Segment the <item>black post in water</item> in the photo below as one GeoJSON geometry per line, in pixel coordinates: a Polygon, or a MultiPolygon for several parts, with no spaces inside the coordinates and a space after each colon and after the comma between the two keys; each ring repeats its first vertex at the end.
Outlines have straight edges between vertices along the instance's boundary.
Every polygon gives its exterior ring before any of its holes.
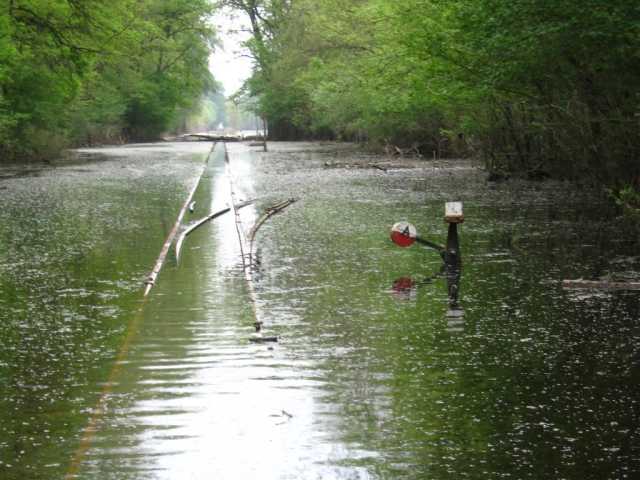
{"type": "Polygon", "coordinates": [[[456,223],[449,223],[446,249],[444,257],[445,265],[445,272],[447,281],[449,301],[452,308],[458,307],[459,291],[459,286],[461,274],[461,268],[462,264],[457,227],[456,223]]]}
{"type": "Polygon", "coordinates": [[[445,221],[449,223],[448,233],[445,254],[444,253],[445,269],[445,273],[447,280],[449,303],[451,311],[461,311],[459,304],[459,291],[462,266],[461,255],[458,233],[458,224],[464,221],[461,202],[450,202],[445,204],[445,221]]]}
{"type": "Polygon", "coordinates": [[[414,242],[438,251],[444,262],[443,269],[447,282],[449,305],[447,316],[457,318],[458,324],[464,313],[459,304],[459,293],[462,265],[460,247],[458,235],[458,224],[463,223],[464,219],[461,202],[446,202],[445,207],[445,221],[449,224],[446,248],[418,236],[416,228],[411,224],[404,221],[395,223],[391,230],[391,240],[400,247],[410,247],[414,242]]]}

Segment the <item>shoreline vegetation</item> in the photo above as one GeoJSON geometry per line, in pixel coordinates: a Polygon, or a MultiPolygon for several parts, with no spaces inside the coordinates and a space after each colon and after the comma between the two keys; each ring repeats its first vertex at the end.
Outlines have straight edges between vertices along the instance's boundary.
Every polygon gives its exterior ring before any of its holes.
{"type": "Polygon", "coordinates": [[[410,154],[426,158],[480,158],[493,179],[519,177],[534,179],[557,178],[604,186],[621,211],[637,215],[640,208],[640,54],[640,4],[623,0],[514,0],[508,3],[494,0],[364,0],[346,2],[335,0],[142,0],[81,0],[12,0],[0,14],[0,160],[43,159],[66,147],[154,140],[168,134],[209,130],[244,118],[240,108],[267,123],[271,140],[332,139],[358,142],[386,154],[410,154]],[[216,40],[211,14],[222,8],[245,17],[251,34],[245,45],[254,62],[253,74],[231,99],[226,101],[207,65],[216,40]]]}
{"type": "Polygon", "coordinates": [[[268,122],[270,134],[277,139],[334,138],[368,142],[383,150],[406,149],[430,158],[471,156],[482,160],[493,177],[558,178],[609,186],[612,196],[627,206],[640,207],[640,54],[640,4],[623,0],[515,0],[508,2],[491,0],[363,0],[355,2],[303,0],[225,0],[227,5],[245,13],[253,34],[247,44],[255,62],[254,73],[236,97],[253,101],[255,111],[268,122]]]}
{"type": "Polygon", "coordinates": [[[11,0],[0,12],[0,161],[45,160],[69,147],[157,139],[165,131],[176,131],[201,124],[204,117],[210,117],[224,100],[208,67],[208,57],[217,38],[209,20],[214,8],[209,0],[114,0],[107,2],[99,0],[11,0]]]}

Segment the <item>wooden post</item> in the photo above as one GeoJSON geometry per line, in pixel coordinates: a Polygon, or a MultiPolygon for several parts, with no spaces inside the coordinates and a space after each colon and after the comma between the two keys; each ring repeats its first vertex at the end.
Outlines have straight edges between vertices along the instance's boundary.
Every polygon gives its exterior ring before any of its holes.
{"type": "Polygon", "coordinates": [[[262,118],[263,130],[263,146],[264,152],[267,152],[267,125],[266,120],[263,116],[262,118]]]}

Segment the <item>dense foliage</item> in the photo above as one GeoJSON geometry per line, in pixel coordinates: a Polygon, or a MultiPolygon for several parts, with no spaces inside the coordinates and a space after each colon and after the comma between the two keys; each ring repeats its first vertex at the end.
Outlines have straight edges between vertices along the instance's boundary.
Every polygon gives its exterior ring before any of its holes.
{"type": "Polygon", "coordinates": [[[442,155],[482,154],[491,170],[500,173],[517,171],[531,175],[587,176],[602,182],[633,182],[640,174],[639,142],[640,117],[640,3],[623,0],[431,0],[230,0],[226,3],[249,14],[254,35],[248,45],[256,61],[256,70],[246,86],[246,94],[257,98],[260,113],[268,118],[273,136],[286,138],[330,133],[343,138],[361,138],[442,155]]]}
{"type": "Polygon", "coordinates": [[[208,58],[214,35],[207,21],[212,8],[208,0],[15,0],[7,0],[0,11],[0,158],[36,157],[72,143],[83,144],[120,139],[149,139],[184,123],[206,93],[215,86],[208,68],[208,58]]]}

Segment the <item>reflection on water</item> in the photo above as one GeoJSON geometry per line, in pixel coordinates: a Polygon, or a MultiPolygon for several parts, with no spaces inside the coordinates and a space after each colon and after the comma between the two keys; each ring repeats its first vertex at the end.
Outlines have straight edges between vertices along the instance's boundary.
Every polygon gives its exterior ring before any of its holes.
{"type": "MultiPolygon", "coordinates": [[[[194,177],[210,149],[210,145],[168,145],[161,149],[149,147],[114,149],[106,156],[103,150],[89,150],[56,166],[29,166],[30,175],[0,175],[0,282],[0,450],[0,477],[4,479],[61,478],[77,445],[79,432],[87,420],[87,412],[93,406],[123,337],[128,320],[137,304],[142,280],[150,269],[194,177]]],[[[0,172],[14,172],[18,166],[0,167],[0,172]]]]}
{"type": "MultiPolygon", "coordinates": [[[[637,279],[640,263],[638,241],[613,216],[605,214],[592,193],[554,182],[486,185],[481,174],[466,164],[428,163],[416,169],[377,170],[326,168],[326,162],[352,164],[361,156],[346,145],[273,143],[267,153],[230,143],[229,150],[236,186],[244,198],[259,198],[255,206],[241,210],[247,228],[265,207],[294,196],[300,200],[264,224],[257,238],[262,266],[256,288],[259,314],[266,333],[280,336],[278,345],[251,345],[253,323],[232,215],[222,216],[188,236],[179,265],[169,260],[147,304],[78,475],[87,479],[263,478],[282,479],[636,478],[640,473],[639,421],[640,303],[636,292],[568,293],[559,288],[560,279],[618,274],[637,279]],[[398,250],[388,239],[389,226],[404,217],[444,245],[448,233],[441,217],[443,203],[453,198],[464,201],[467,219],[458,232],[465,268],[418,249],[398,250]]],[[[1,399],[0,474],[7,479],[63,477],[140,299],[140,280],[147,273],[210,146],[187,144],[105,152],[99,161],[59,167],[29,176],[0,177],[0,259],[1,399]]],[[[213,155],[196,196],[197,218],[226,205],[229,187],[220,155],[213,155]]]]}
{"type": "Polygon", "coordinates": [[[432,285],[434,280],[441,277],[445,277],[448,299],[448,309],[446,313],[447,321],[447,332],[459,332],[464,330],[464,310],[460,303],[460,285],[462,274],[462,260],[458,232],[458,226],[455,222],[448,225],[446,248],[425,239],[418,239],[420,244],[425,245],[429,248],[438,251],[444,262],[436,273],[427,277],[421,276],[419,280],[409,277],[401,277],[393,281],[392,292],[398,300],[411,300],[416,298],[417,289],[426,285],[432,285]]]}

